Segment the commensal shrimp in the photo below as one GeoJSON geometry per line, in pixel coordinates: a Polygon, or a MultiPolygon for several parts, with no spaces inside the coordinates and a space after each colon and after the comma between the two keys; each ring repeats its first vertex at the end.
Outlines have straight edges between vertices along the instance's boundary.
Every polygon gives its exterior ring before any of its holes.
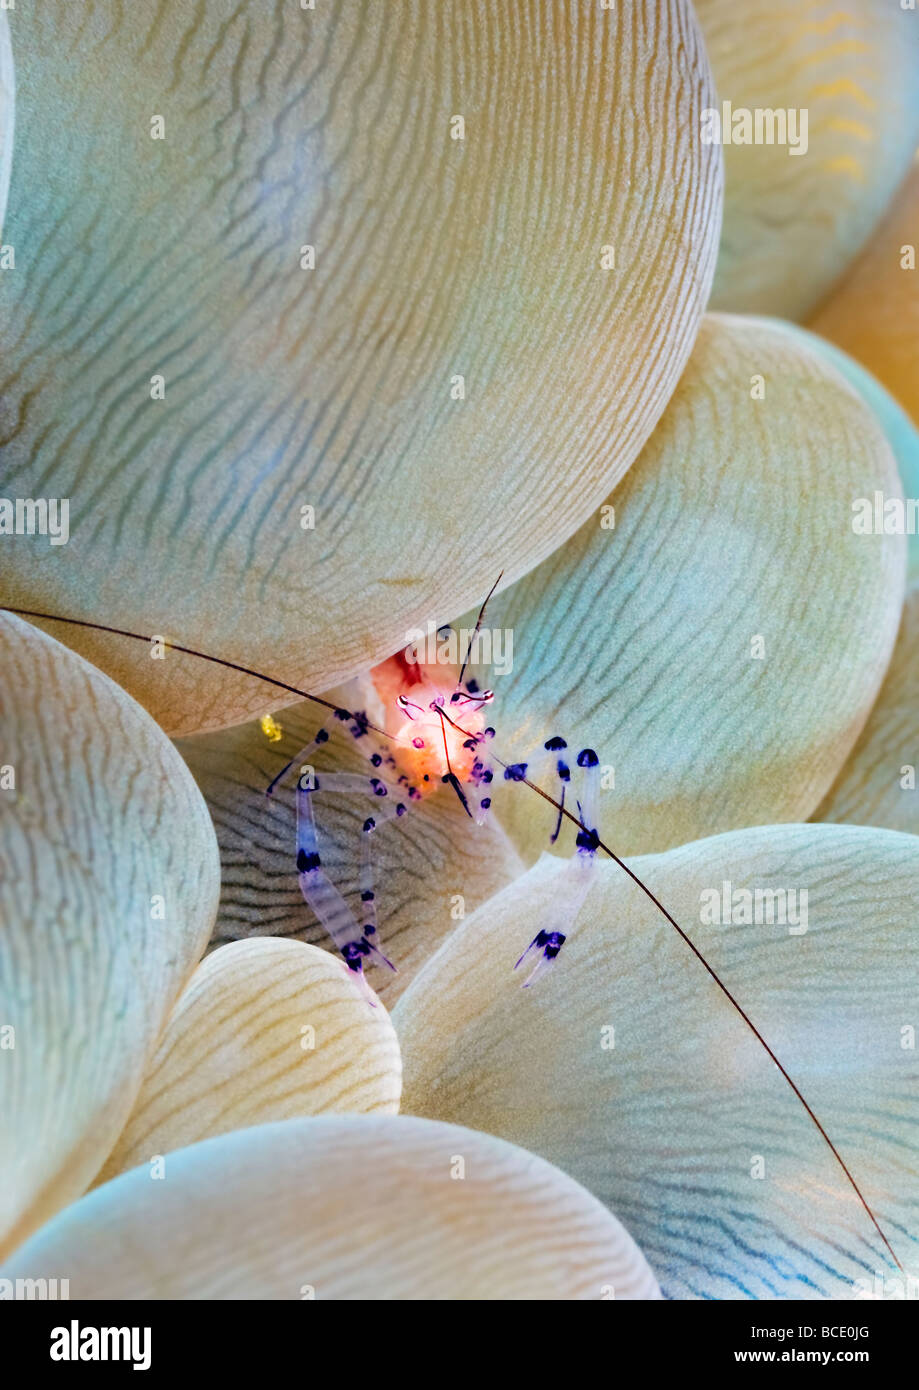
{"type": "MultiPolygon", "coordinates": [[[[396,968],[371,938],[377,937],[376,891],[372,866],[371,840],[381,826],[408,813],[411,806],[445,784],[452,789],[469,818],[482,825],[491,805],[491,785],[499,766],[506,781],[526,781],[530,760],[507,765],[490,754],[495,728],[485,723],[485,712],[495,697],[492,689],[480,690],[477,680],[465,678],[473,643],[482,623],[490,592],[479,612],[462,667],[420,660],[410,646],[379,664],[354,684],[365,708],[355,712],[338,708],[313,739],[286,764],[266,790],[271,796],[292,768],[329,740],[329,726],[336,720],[347,728],[375,771],[369,777],[331,772],[316,775],[309,766],[298,777],[296,865],[301,892],[351,970],[361,977],[366,963],[396,968]],[[376,804],[363,823],[360,880],[361,921],[356,917],[323,868],[312,799],[322,791],[366,796],[376,804]]],[[[576,768],[584,787],[577,802],[579,823],[574,854],[563,878],[558,928],[539,931],[514,968],[533,963],[523,986],[531,985],[557,958],[577,917],[590,886],[599,841],[595,826],[599,760],[594,750],[586,748],[577,753],[576,768]]],[[[561,829],[567,789],[572,776],[565,739],[553,735],[536,751],[541,775],[544,763],[552,763],[562,791],[551,843],[556,843],[561,829]]]]}
{"type": "MultiPolygon", "coordinates": [[[[854,1177],[811,1106],[766,1039],[690,937],[637,873],[599,837],[596,825],[598,759],[595,751],[585,747],[574,758],[581,784],[576,815],[565,802],[573,775],[564,738],[551,736],[533,755],[543,769],[551,761],[561,790],[558,800],[529,776],[529,761],[506,764],[494,749],[495,728],[485,725],[484,709],[493,701],[493,691],[480,691],[475,680],[464,680],[472,644],[500,575],[483,603],[460,673],[446,681],[444,666],[427,667],[401,652],[372,669],[360,688],[380,722],[372,722],[367,710],[353,711],[244,665],[170,641],[171,649],[254,678],[327,709],[332,716],[307,746],[285,766],[266,791],[269,796],[294,765],[328,740],[331,721],[346,725],[375,770],[369,777],[333,772],[297,788],[297,872],[303,896],[328,931],[346,963],[363,985],[364,962],[395,968],[370,939],[378,934],[370,848],[372,834],[382,825],[407,814],[410,805],[445,784],[450,786],[472,820],[483,821],[491,805],[490,787],[499,768],[506,781],[524,783],[556,810],[553,844],[565,819],[576,828],[575,852],[564,874],[565,890],[558,929],[539,931],[514,968],[533,962],[533,969],[523,984],[529,985],[557,959],[586,898],[597,853],[601,849],[641,890],[688,947],[775,1064],[825,1142],[900,1273],[902,1265],[854,1177]],[[323,870],[311,798],[320,789],[368,796],[374,808],[362,826],[361,897],[363,919],[360,923],[323,870]]],[[[86,620],[0,604],[0,610],[38,621],[60,622],[150,644],[150,636],[86,620]]]]}

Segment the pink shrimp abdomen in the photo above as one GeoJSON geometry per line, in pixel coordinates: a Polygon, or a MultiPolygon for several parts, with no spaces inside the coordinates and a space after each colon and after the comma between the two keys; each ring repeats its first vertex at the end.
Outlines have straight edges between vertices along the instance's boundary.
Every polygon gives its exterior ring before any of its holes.
{"type": "Polygon", "coordinates": [[[387,733],[394,739],[390,749],[400,771],[406,775],[423,796],[433,791],[450,770],[460,783],[470,782],[477,759],[475,742],[481,738],[485,724],[484,707],[463,697],[454,701],[460,669],[447,663],[417,661],[410,658],[411,648],[406,648],[374,667],[369,674],[384,706],[387,733]]]}

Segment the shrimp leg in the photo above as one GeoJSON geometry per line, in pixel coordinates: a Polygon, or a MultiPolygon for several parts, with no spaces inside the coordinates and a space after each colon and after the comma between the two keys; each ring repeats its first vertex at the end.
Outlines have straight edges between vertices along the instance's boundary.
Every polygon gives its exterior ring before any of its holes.
{"type": "Polygon", "coordinates": [[[329,878],[322,866],[312,799],[316,789],[301,786],[297,790],[297,868],[299,885],[304,898],[331,937],[349,969],[362,978],[365,962],[382,964],[394,970],[394,966],[370,941],[342,895],[329,878]]]}
{"type": "Polygon", "coordinates": [[[534,966],[524,983],[527,988],[553,964],[576,923],[593,878],[599,841],[595,826],[599,770],[597,755],[592,749],[584,749],[578,754],[577,765],[583,772],[581,797],[577,804],[582,827],[577,834],[575,851],[560,880],[558,893],[562,923],[567,929],[540,930],[515,964],[515,970],[526,962],[535,960],[534,966]]]}

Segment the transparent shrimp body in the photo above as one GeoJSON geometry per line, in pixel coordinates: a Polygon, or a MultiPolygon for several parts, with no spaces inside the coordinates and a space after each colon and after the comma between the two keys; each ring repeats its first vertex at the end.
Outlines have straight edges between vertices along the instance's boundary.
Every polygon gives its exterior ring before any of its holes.
{"type": "Polygon", "coordinates": [[[381,827],[408,814],[411,807],[445,785],[450,786],[471,818],[481,824],[491,807],[488,790],[493,774],[482,754],[495,733],[485,722],[484,712],[493,698],[491,691],[480,691],[474,679],[461,685],[456,668],[431,667],[411,661],[408,653],[398,653],[354,684],[355,702],[367,708],[335,710],[311,741],[292,757],[266,790],[271,796],[293,768],[303,764],[330,739],[330,729],[335,725],[347,731],[369,764],[368,775],[330,771],[300,773],[296,789],[297,827],[296,866],[301,894],[331,938],[348,968],[363,980],[364,967],[374,964],[396,969],[378,946],[377,902],[372,850],[373,839],[381,827]],[[329,794],[364,797],[369,802],[361,831],[359,914],[355,913],[325,869],[314,807],[316,796],[329,794]]]}
{"type": "MultiPolygon", "coordinates": [[[[372,846],[378,829],[407,815],[415,804],[436,792],[456,795],[470,819],[481,826],[489,814],[493,780],[528,781],[528,762],[506,765],[494,753],[495,730],[486,719],[495,694],[472,679],[464,680],[465,668],[418,661],[410,647],[383,662],[353,684],[357,710],[337,709],[312,740],[290,760],[267,789],[271,796],[287,774],[328,741],[333,724],[346,729],[370,765],[367,775],[330,771],[300,775],[296,791],[297,819],[296,866],[301,893],[350,969],[363,981],[365,967],[374,964],[396,969],[377,944],[379,932],[372,846]],[[369,802],[361,830],[359,915],[355,913],[325,870],[314,808],[316,795],[362,796],[369,802]]],[[[575,922],[588,889],[597,845],[595,822],[597,757],[585,749],[575,762],[585,787],[577,803],[579,826],[575,851],[565,878],[557,928],[539,933],[516,965],[534,964],[525,984],[529,985],[554,962],[575,922]]],[[[548,739],[532,761],[535,774],[547,761],[562,794],[551,842],[558,840],[571,776],[564,739],[548,739]]]]}

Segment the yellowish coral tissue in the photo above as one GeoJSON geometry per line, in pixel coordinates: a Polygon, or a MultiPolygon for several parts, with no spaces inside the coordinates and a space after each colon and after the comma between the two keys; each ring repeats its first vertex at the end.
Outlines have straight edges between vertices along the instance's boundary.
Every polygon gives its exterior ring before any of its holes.
{"type": "Polygon", "coordinates": [[[259,722],[262,732],[269,741],[273,743],[278,742],[283,738],[283,728],[274,718],[271,714],[265,714],[259,722]]]}

